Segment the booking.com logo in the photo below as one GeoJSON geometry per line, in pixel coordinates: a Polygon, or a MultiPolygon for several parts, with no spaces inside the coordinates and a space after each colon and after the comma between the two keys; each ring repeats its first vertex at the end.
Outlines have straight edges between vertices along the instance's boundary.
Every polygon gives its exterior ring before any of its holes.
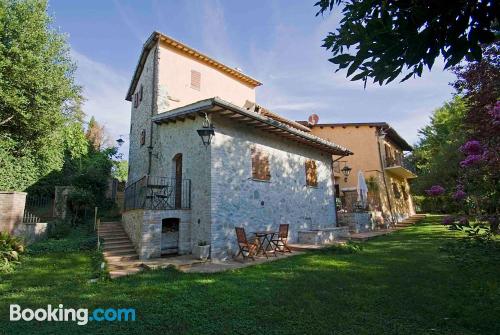
{"type": "Polygon", "coordinates": [[[99,308],[95,309],[91,312],[87,309],[82,308],[78,309],[70,308],[66,308],[60,303],[57,308],[53,308],[52,305],[47,305],[47,308],[39,308],[34,310],[27,308],[22,309],[20,305],[14,304],[10,304],[10,321],[31,321],[66,322],[70,321],[75,322],[79,325],[85,325],[90,321],[100,322],[105,321],[109,322],[124,321],[136,321],[136,312],[134,308],[106,308],[108,309],[99,308]]]}

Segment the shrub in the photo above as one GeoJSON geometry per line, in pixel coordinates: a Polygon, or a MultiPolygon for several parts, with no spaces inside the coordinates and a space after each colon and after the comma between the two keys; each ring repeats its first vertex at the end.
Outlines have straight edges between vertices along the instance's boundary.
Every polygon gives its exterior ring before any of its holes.
{"type": "Polygon", "coordinates": [[[97,245],[97,237],[94,232],[91,225],[82,225],[72,228],[68,224],[65,226],[70,227],[70,232],[66,236],[57,238],[51,238],[47,240],[36,243],[30,246],[29,251],[30,254],[38,254],[50,252],[65,252],[82,251],[95,250],[97,245]]]}
{"type": "Polygon", "coordinates": [[[321,250],[318,252],[325,254],[351,254],[356,253],[362,250],[361,244],[360,246],[359,244],[349,241],[347,243],[343,244],[335,244],[327,248],[321,250]]]}
{"type": "Polygon", "coordinates": [[[23,242],[18,238],[14,237],[9,234],[5,232],[0,232],[0,272],[8,272],[12,270],[14,264],[19,264],[19,255],[25,252],[25,248],[23,242]]]}
{"type": "Polygon", "coordinates": [[[48,237],[54,239],[61,239],[69,235],[71,231],[71,225],[69,221],[60,219],[58,219],[49,223],[48,228],[48,237]]]}

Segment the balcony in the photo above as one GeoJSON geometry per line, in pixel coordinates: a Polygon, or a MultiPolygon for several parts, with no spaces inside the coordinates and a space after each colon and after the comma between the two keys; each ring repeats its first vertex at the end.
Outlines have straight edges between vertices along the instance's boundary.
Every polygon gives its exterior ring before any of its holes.
{"type": "Polygon", "coordinates": [[[401,178],[409,179],[416,178],[417,176],[414,171],[414,168],[404,161],[403,159],[399,158],[387,157],[385,161],[385,171],[401,178]]]}
{"type": "Polygon", "coordinates": [[[125,192],[125,200],[124,207],[125,211],[135,209],[167,210],[174,209],[191,209],[191,179],[180,179],[146,175],[140,179],[126,187],[125,192]]]}

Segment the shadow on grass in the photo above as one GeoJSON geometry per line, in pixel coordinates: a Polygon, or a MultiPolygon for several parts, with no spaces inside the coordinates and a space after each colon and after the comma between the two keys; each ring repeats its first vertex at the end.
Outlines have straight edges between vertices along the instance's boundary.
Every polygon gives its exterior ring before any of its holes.
{"type": "Polygon", "coordinates": [[[0,287],[0,315],[8,315],[7,304],[18,303],[24,306],[40,307],[49,303],[75,307],[132,307],[137,309],[138,321],[117,323],[90,323],[83,328],[72,324],[3,323],[5,331],[29,333],[36,329],[37,334],[66,333],[102,333],[145,334],[155,332],[182,334],[259,333],[278,334],[331,333],[354,334],[425,334],[434,332],[442,334],[500,333],[495,318],[498,312],[499,286],[488,287],[493,283],[498,283],[499,269],[460,269],[446,260],[438,250],[442,243],[457,236],[441,226],[423,224],[366,242],[360,252],[347,254],[332,250],[313,252],[251,267],[215,274],[182,273],[172,269],[150,271],[112,281],[93,284],[87,282],[91,273],[90,261],[85,253],[53,254],[30,259],[13,274],[3,277],[0,287]]]}

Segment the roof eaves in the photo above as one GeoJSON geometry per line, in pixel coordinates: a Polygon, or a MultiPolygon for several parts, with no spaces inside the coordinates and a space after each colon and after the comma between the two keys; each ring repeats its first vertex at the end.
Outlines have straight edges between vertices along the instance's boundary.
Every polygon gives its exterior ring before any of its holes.
{"type": "Polygon", "coordinates": [[[153,122],[161,124],[162,120],[173,119],[177,117],[206,110],[216,106],[223,108],[259,121],[280,129],[300,137],[306,140],[328,148],[336,155],[343,155],[345,156],[354,154],[349,150],[341,146],[311,134],[287,125],[274,119],[252,111],[246,110],[242,108],[217,97],[213,98],[205,99],[189,105],[181,107],[167,113],[161,114],[153,118],[153,122]]]}

